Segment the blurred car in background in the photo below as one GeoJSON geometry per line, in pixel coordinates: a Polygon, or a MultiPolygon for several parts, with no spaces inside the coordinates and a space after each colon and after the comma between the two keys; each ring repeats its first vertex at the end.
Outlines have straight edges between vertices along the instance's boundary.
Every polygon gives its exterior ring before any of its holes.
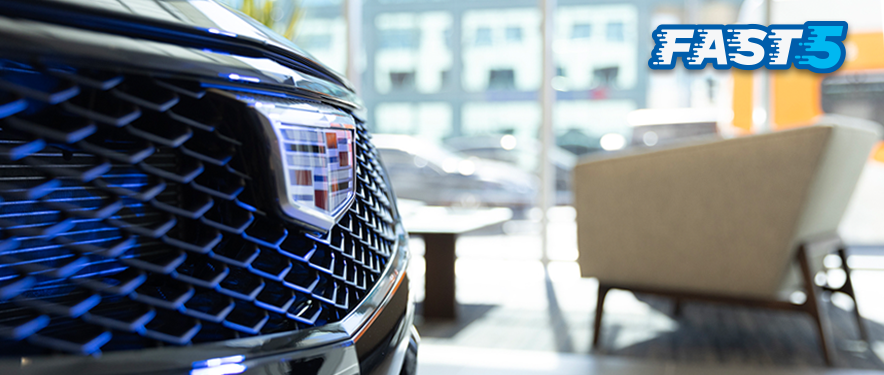
{"type": "Polygon", "coordinates": [[[481,207],[509,207],[518,213],[534,206],[536,193],[539,186],[538,177],[509,163],[467,156],[453,151],[434,143],[407,135],[375,134],[373,140],[389,175],[396,195],[401,198],[420,201],[430,205],[472,208],[481,207]]]}
{"type": "Polygon", "coordinates": [[[556,137],[556,145],[562,149],[580,157],[595,152],[604,151],[601,145],[601,135],[589,134],[585,131],[580,129],[569,129],[556,137]]]}
{"type": "Polygon", "coordinates": [[[660,147],[701,137],[714,137],[719,134],[718,125],[718,112],[714,109],[642,109],[631,112],[627,117],[627,121],[633,129],[630,143],[632,147],[660,147]]]}
{"type": "MultiPolygon", "coordinates": [[[[540,176],[540,154],[541,148],[539,142],[535,141],[529,142],[519,142],[515,136],[507,134],[505,135],[497,135],[458,137],[446,139],[445,144],[453,150],[469,156],[490,159],[514,164],[524,171],[540,176]]],[[[577,160],[576,156],[572,153],[559,147],[553,147],[550,154],[551,160],[555,168],[556,190],[556,205],[568,205],[572,202],[571,185],[571,172],[577,160]]]]}

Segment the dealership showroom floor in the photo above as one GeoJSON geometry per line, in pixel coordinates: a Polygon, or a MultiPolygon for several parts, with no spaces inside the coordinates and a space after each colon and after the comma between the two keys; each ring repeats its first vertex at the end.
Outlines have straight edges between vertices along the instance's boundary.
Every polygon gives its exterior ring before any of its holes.
{"type": "MultiPolygon", "coordinates": [[[[884,185],[884,169],[865,173],[856,196],[865,204],[851,206],[841,230],[846,241],[853,244],[848,253],[859,306],[872,340],[870,345],[858,339],[852,315],[853,303],[847,296],[835,295],[828,301],[828,314],[833,320],[835,352],[832,368],[824,367],[811,318],[801,314],[701,303],[687,303],[678,319],[672,315],[672,302],[664,298],[639,295],[624,291],[611,291],[607,298],[600,350],[590,351],[592,318],[595,309],[597,281],[580,277],[577,264],[576,227],[573,208],[559,207],[551,211],[549,263],[543,267],[537,222],[515,221],[458,240],[456,269],[459,316],[456,322],[418,320],[422,341],[418,367],[422,375],[445,374],[699,374],[703,373],[754,374],[860,374],[884,370],[884,296],[884,247],[859,245],[865,243],[884,243],[884,235],[875,229],[884,227],[884,220],[873,215],[884,208],[884,202],[873,193],[884,185]]],[[[424,245],[419,237],[410,242],[415,255],[409,271],[417,303],[423,299],[424,245]]]]}

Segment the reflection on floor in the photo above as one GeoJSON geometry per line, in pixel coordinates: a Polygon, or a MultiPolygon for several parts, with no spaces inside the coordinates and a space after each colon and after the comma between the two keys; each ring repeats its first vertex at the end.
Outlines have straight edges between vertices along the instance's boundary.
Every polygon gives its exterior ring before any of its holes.
{"type": "Polygon", "coordinates": [[[548,352],[505,349],[473,348],[433,344],[422,345],[419,356],[418,374],[423,375],[544,375],[548,374],[563,375],[704,375],[711,374],[734,375],[854,375],[879,374],[880,372],[869,370],[828,369],[824,368],[781,368],[750,366],[730,366],[726,368],[714,365],[668,363],[608,356],[591,356],[548,352]]]}
{"type": "MultiPolygon", "coordinates": [[[[668,300],[635,295],[624,291],[613,291],[608,297],[603,335],[605,355],[585,356],[589,351],[591,320],[596,298],[596,280],[580,278],[576,262],[576,231],[571,208],[557,208],[550,229],[553,233],[549,266],[545,269],[540,261],[540,245],[536,225],[529,222],[515,222],[480,235],[462,237],[458,242],[457,295],[462,306],[461,319],[457,323],[418,322],[423,339],[420,360],[421,374],[494,374],[486,365],[467,361],[478,353],[493,354],[503,366],[503,373],[571,373],[560,368],[546,369],[552,364],[579,369],[619,369],[645,373],[644,368],[661,369],[662,373],[681,373],[725,365],[728,369],[749,367],[754,374],[759,367],[778,373],[791,369],[822,371],[822,363],[810,319],[799,314],[751,309],[736,309],[704,304],[686,305],[683,318],[670,317],[671,306],[668,300]],[[511,369],[511,364],[521,362],[534,357],[539,368],[519,365],[520,372],[511,369]]],[[[857,268],[853,275],[861,311],[872,326],[872,348],[856,340],[855,326],[848,313],[853,307],[848,299],[834,297],[830,311],[835,321],[835,340],[838,347],[836,367],[884,370],[880,357],[884,354],[884,296],[878,286],[884,284],[884,268],[873,267],[884,251],[866,247],[849,261],[857,268]]],[[[415,239],[410,243],[416,255],[409,269],[417,302],[422,300],[424,266],[422,241],[415,239]]]]}

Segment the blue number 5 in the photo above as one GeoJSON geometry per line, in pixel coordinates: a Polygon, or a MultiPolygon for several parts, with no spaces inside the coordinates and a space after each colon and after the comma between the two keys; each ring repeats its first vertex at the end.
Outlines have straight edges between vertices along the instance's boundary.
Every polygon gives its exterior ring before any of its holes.
{"type": "Polygon", "coordinates": [[[816,73],[830,73],[836,70],[843,64],[845,57],[845,48],[843,44],[847,31],[847,23],[843,21],[828,21],[826,22],[805,22],[805,28],[807,29],[806,38],[799,43],[799,47],[795,52],[795,64],[797,68],[807,69],[816,73]]]}

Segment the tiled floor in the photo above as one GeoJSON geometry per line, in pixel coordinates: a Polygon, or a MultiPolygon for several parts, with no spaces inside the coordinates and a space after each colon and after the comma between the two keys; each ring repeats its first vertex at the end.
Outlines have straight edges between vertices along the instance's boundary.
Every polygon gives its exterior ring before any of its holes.
{"type": "MultiPolygon", "coordinates": [[[[584,353],[589,351],[591,314],[595,307],[597,281],[580,278],[577,264],[573,222],[566,216],[553,224],[555,242],[550,255],[551,261],[548,267],[550,282],[546,282],[546,272],[540,260],[539,239],[532,234],[478,236],[461,238],[458,243],[457,282],[458,301],[468,309],[468,314],[485,306],[491,308],[474,322],[448,338],[439,339],[438,343],[445,344],[528,350],[543,350],[584,353]],[[558,314],[564,322],[557,322],[554,314],[558,314]],[[564,324],[566,327],[556,327],[552,324],[564,324]],[[562,333],[565,337],[556,337],[556,332],[562,333]]],[[[612,291],[606,304],[606,312],[621,319],[634,320],[626,326],[635,327],[636,333],[624,335],[624,341],[617,344],[626,345],[657,333],[673,329],[673,322],[665,315],[636,299],[630,292],[612,291]]],[[[423,274],[422,242],[418,239],[412,241],[415,257],[409,270],[417,301],[422,300],[423,274]]],[[[447,325],[427,324],[424,329],[443,329],[447,325]]],[[[434,343],[437,339],[430,337],[426,340],[434,343]]]]}
{"type": "Polygon", "coordinates": [[[734,367],[729,367],[668,363],[600,356],[592,356],[535,351],[478,348],[432,344],[422,344],[419,356],[418,374],[423,375],[539,375],[544,374],[567,375],[636,375],[705,375],[710,374],[733,375],[853,375],[878,374],[881,372],[862,370],[811,368],[734,367]]]}
{"type": "MultiPolygon", "coordinates": [[[[458,324],[425,322],[418,327],[424,336],[419,361],[421,374],[562,374],[645,373],[651,374],[728,372],[736,374],[751,373],[819,373],[846,374],[863,372],[840,371],[826,372],[819,368],[723,368],[710,364],[677,364],[645,361],[620,357],[588,355],[591,329],[591,318],[596,298],[596,280],[580,278],[576,262],[576,230],[572,210],[558,207],[553,214],[550,261],[546,270],[540,260],[540,245],[537,225],[530,222],[508,223],[504,228],[481,235],[463,237],[458,241],[457,296],[463,306],[462,317],[458,324]]],[[[678,323],[628,292],[612,291],[606,304],[606,320],[622,326],[613,347],[628,347],[676,329],[678,323]]],[[[884,293],[879,286],[884,284],[884,257],[874,256],[878,251],[865,249],[862,256],[851,258],[851,265],[858,268],[853,274],[861,312],[869,319],[884,324],[884,293]]],[[[422,256],[424,246],[420,239],[413,239],[411,245],[415,256],[409,270],[417,302],[422,300],[424,265],[422,256]]],[[[877,342],[872,344],[878,356],[884,358],[884,343],[877,342]]],[[[836,299],[835,304],[847,309],[852,308],[851,303],[836,299]]]]}

